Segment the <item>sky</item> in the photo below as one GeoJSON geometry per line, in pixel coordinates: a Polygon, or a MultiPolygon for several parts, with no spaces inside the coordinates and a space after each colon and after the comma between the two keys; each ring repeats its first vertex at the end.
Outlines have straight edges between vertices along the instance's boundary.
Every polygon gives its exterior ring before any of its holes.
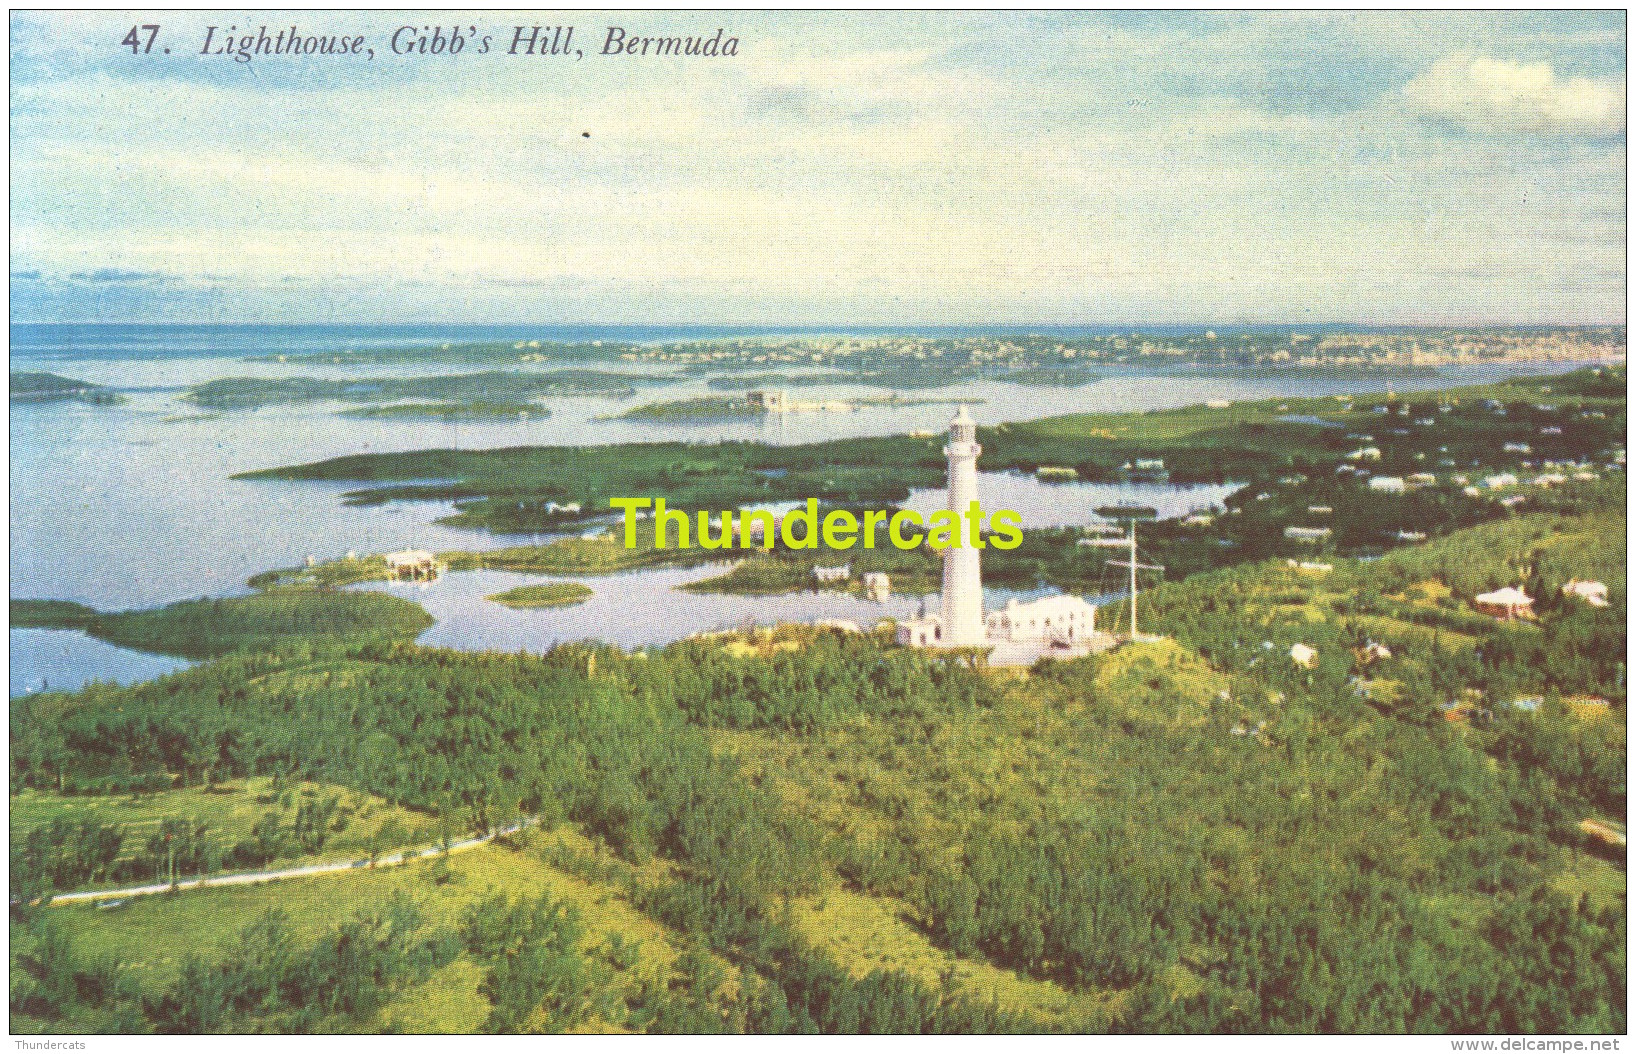
{"type": "Polygon", "coordinates": [[[766,325],[1289,324],[1327,322],[1418,325],[1623,323],[1625,317],[1626,131],[1624,12],[1001,13],[645,12],[530,14],[524,25],[572,25],[584,58],[506,56],[518,14],[369,12],[12,13],[10,260],[13,321],[766,325]],[[208,26],[274,33],[295,24],[303,35],[363,35],[375,58],[200,55],[208,26]],[[601,55],[610,25],[633,35],[737,38],[733,57],[601,55]],[[459,26],[471,40],[458,56],[393,56],[389,38],[403,26],[459,26]],[[162,25],[152,55],[118,44],[143,16],[162,25]]]}

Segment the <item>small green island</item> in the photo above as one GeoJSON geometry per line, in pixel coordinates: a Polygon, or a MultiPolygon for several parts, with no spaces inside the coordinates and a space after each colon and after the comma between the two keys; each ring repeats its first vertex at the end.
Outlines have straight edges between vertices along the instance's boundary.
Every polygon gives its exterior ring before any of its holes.
{"type": "Polygon", "coordinates": [[[718,421],[762,418],[767,412],[765,407],[743,398],[703,397],[691,399],[643,404],[609,419],[656,422],[679,421],[718,421]]]}
{"type": "Polygon", "coordinates": [[[309,645],[344,640],[349,642],[411,640],[434,623],[418,604],[379,592],[353,592],[305,587],[280,587],[241,596],[183,601],[159,608],[106,612],[68,601],[12,598],[8,607],[12,628],[71,629],[120,647],[195,660],[216,658],[243,649],[264,649],[306,641],[309,645]]]}
{"type": "Polygon", "coordinates": [[[418,402],[379,404],[343,410],[341,416],[368,419],[449,421],[490,421],[511,419],[548,418],[551,413],[549,409],[535,403],[510,401],[504,402],[477,401],[469,403],[451,402],[418,402]]]}
{"type": "MultiPolygon", "coordinates": [[[[744,373],[712,377],[706,381],[707,387],[716,390],[741,391],[760,388],[780,388],[847,383],[851,381],[850,375],[835,371],[827,371],[822,373],[804,374],[769,373],[744,373]]],[[[683,372],[696,373],[703,371],[696,369],[690,369],[683,372]]],[[[713,362],[710,367],[715,368],[713,362]]]]}
{"type": "Polygon", "coordinates": [[[96,405],[110,405],[121,401],[121,396],[113,389],[47,372],[14,372],[9,375],[10,398],[14,401],[35,402],[75,401],[96,405]]]}
{"type": "Polygon", "coordinates": [[[215,410],[250,410],[267,406],[329,400],[359,403],[381,404],[399,400],[419,400],[464,408],[483,406],[527,405],[529,400],[550,396],[592,396],[627,397],[634,394],[638,385],[654,383],[650,377],[588,369],[564,369],[541,372],[491,371],[463,374],[374,378],[332,379],[300,376],[283,378],[243,377],[221,378],[188,388],[183,397],[196,405],[215,410]]]}
{"type": "Polygon", "coordinates": [[[588,600],[594,593],[590,588],[578,582],[552,582],[537,585],[523,586],[488,596],[486,599],[514,609],[546,608],[575,606],[588,600]]]}

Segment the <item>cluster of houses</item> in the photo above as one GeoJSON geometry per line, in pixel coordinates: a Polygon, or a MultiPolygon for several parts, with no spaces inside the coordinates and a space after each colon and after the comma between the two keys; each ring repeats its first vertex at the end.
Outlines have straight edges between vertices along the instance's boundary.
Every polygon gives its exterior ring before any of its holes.
{"type": "MultiPolygon", "coordinates": [[[[1520,588],[1509,586],[1473,596],[1472,607],[1479,612],[1506,621],[1532,617],[1535,600],[1520,588]]],[[[1605,608],[1610,604],[1608,587],[1602,582],[1573,579],[1561,587],[1561,593],[1566,597],[1577,599],[1592,607],[1605,608]]],[[[1296,643],[1289,649],[1289,659],[1295,666],[1311,670],[1317,665],[1318,651],[1305,643],[1296,643]]],[[[1356,651],[1355,656],[1361,666],[1392,657],[1391,648],[1371,640],[1356,651]]],[[[1328,564],[1299,563],[1290,559],[1289,566],[1304,569],[1331,570],[1328,564]]]]}
{"type": "MultiPolygon", "coordinates": [[[[1529,481],[1532,486],[1551,486],[1566,482],[1569,471],[1575,480],[1593,480],[1599,478],[1590,463],[1560,462],[1546,460],[1542,466],[1547,472],[1529,481]]],[[[1373,493],[1402,494],[1421,486],[1436,485],[1436,476],[1430,473],[1417,473],[1406,477],[1374,475],[1368,477],[1368,487],[1373,493]]],[[[1518,486],[1520,481],[1511,473],[1501,472],[1486,477],[1478,484],[1470,484],[1466,477],[1454,476],[1452,482],[1463,487],[1467,496],[1482,497],[1484,492],[1518,486]]],[[[1378,446],[1363,445],[1345,455],[1349,462],[1361,463],[1382,461],[1382,451],[1378,446]]],[[[1533,444],[1518,439],[1502,443],[1501,452],[1528,458],[1534,454],[1533,444]]],[[[1623,448],[1604,451],[1610,471],[1624,465],[1623,448]]],[[[1541,437],[1560,437],[1565,433],[1562,425],[1542,425],[1537,431],[1541,437]]],[[[1337,466],[1337,473],[1366,476],[1367,472],[1356,463],[1337,466]]],[[[1484,407],[1497,417],[1508,413],[1505,403],[1489,399],[1484,407]]],[[[1532,409],[1541,413],[1554,413],[1560,409],[1554,404],[1535,403],[1532,409]]],[[[1349,432],[1348,438],[1367,444],[1372,444],[1375,436],[1349,432]]],[[[1414,424],[1431,428],[1438,423],[1435,417],[1416,418],[1414,424]]],[[[1606,417],[1602,411],[1582,411],[1579,416],[1589,418],[1606,417]]],[[[1501,503],[1513,507],[1524,499],[1512,495],[1501,503]]],[[[1375,406],[1374,413],[1387,417],[1391,412],[1387,406],[1375,406]]],[[[1437,408],[1440,414],[1452,412],[1453,404],[1444,403],[1437,408]]],[[[1446,456],[1438,462],[1445,467],[1455,467],[1455,461],[1446,456]]],[[[1402,405],[1397,411],[1397,416],[1410,416],[1410,408],[1402,405]]],[[[1410,435],[1412,430],[1400,428],[1391,430],[1396,435],[1410,435]]],[[[1534,469],[1534,462],[1526,460],[1521,462],[1522,469],[1534,469]]],[[[1440,453],[1448,455],[1447,446],[1440,448],[1440,453]]]]}
{"type": "MultiPolygon", "coordinates": [[[[1530,500],[1527,494],[1518,492],[1523,487],[1550,489],[1573,481],[1586,482],[1600,478],[1596,465],[1586,461],[1522,460],[1517,471],[1494,470],[1477,479],[1459,473],[1447,476],[1447,483],[1460,488],[1466,497],[1485,498],[1512,510],[1530,500]]],[[[1361,481],[1370,494],[1384,496],[1406,495],[1420,489],[1440,486],[1439,474],[1429,470],[1399,475],[1372,473],[1367,465],[1383,461],[1384,453],[1371,434],[1352,431],[1346,438],[1360,444],[1345,455],[1335,473],[1361,481]]],[[[1282,535],[1290,541],[1318,545],[1329,542],[1335,533],[1332,527],[1310,523],[1285,525],[1282,535]]],[[[1395,542],[1413,543],[1426,541],[1426,531],[1402,528],[1387,535],[1395,542]]],[[[1527,441],[1513,440],[1502,443],[1503,453],[1529,458],[1535,447],[1527,441]]],[[[1618,470],[1624,463],[1625,451],[1618,446],[1601,452],[1609,471],[1618,470]]],[[[1307,508],[1308,517],[1322,517],[1334,514],[1330,506],[1312,505],[1307,508]]],[[[1439,465],[1451,469],[1457,466],[1446,445],[1441,447],[1439,465]]],[[[1541,436],[1561,436],[1563,432],[1561,425],[1545,425],[1539,429],[1541,436]]],[[[1415,426],[1436,427],[1436,416],[1415,418],[1415,426]]],[[[1500,415],[1506,412],[1504,404],[1491,400],[1488,409],[1500,415]]],[[[1450,414],[1458,400],[1439,405],[1437,413],[1450,414]]],[[[1557,411],[1555,405],[1537,404],[1534,409],[1543,413],[1557,411]]],[[[1389,417],[1393,410],[1383,405],[1374,407],[1374,413],[1389,417]]],[[[1398,406],[1395,416],[1408,417],[1412,412],[1409,406],[1398,406]]],[[[1392,428],[1393,435],[1410,435],[1412,429],[1392,428]]],[[[1580,416],[1596,416],[1602,411],[1585,411],[1580,416]]],[[[1415,460],[1424,460],[1428,454],[1416,452],[1415,460]]],[[[1295,483],[1305,479],[1286,479],[1280,482],[1295,483]]],[[[1257,501],[1272,497],[1268,494],[1260,494],[1257,501]]]]}

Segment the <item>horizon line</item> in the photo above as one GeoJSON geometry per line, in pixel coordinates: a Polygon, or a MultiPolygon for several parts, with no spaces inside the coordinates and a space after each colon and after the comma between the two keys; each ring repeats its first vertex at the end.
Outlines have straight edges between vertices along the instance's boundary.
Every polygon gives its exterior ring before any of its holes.
{"type": "Polygon", "coordinates": [[[1474,320],[1439,322],[1283,321],[1228,322],[1216,321],[1143,321],[1127,320],[1083,322],[869,323],[654,322],[584,321],[370,321],[347,320],[269,321],[58,319],[13,319],[8,325],[224,327],[322,327],[394,328],[411,327],[438,328],[552,328],[657,330],[718,329],[748,329],[778,331],[838,332],[880,330],[1024,330],[1032,328],[1055,329],[1140,329],[1144,327],[1235,331],[1273,329],[1333,328],[1422,330],[1475,329],[1623,329],[1628,321],[1482,321],[1474,320]]]}

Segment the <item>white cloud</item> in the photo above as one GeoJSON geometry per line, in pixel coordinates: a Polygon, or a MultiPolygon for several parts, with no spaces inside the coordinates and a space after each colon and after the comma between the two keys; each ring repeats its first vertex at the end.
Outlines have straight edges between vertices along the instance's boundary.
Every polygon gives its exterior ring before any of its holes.
{"type": "Polygon", "coordinates": [[[1479,56],[1457,55],[1443,58],[1403,89],[1410,106],[1423,115],[1455,121],[1479,131],[1502,133],[1514,132],[1607,135],[1622,132],[1625,122],[1624,86],[1615,79],[1559,78],[1549,62],[1521,63],[1479,56]]]}

